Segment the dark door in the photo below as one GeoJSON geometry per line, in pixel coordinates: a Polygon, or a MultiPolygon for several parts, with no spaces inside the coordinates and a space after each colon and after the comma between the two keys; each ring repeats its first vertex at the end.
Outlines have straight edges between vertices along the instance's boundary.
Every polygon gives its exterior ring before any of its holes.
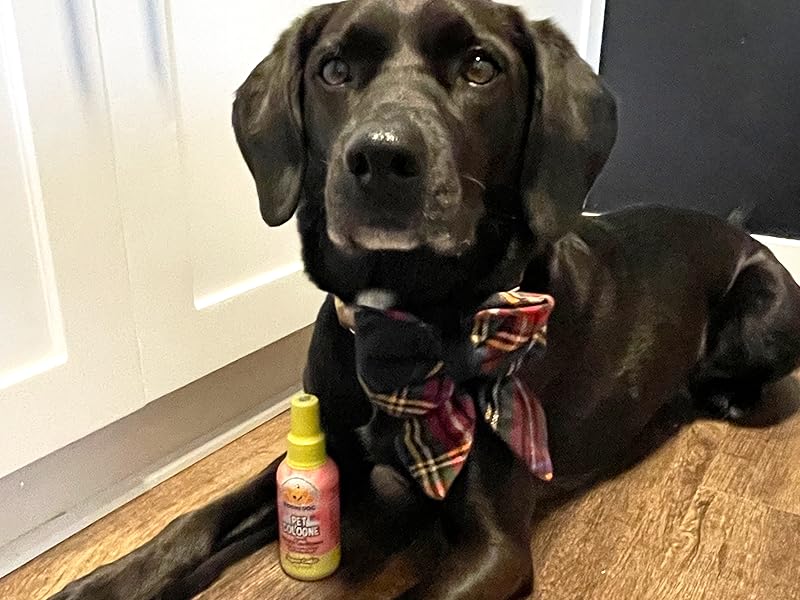
{"type": "Polygon", "coordinates": [[[601,72],[620,102],[620,129],[618,143],[607,168],[587,201],[587,210],[600,212],[638,203],[655,203],[701,209],[724,217],[737,207],[752,209],[751,227],[754,232],[800,238],[800,0],[607,0],[601,72]]]}

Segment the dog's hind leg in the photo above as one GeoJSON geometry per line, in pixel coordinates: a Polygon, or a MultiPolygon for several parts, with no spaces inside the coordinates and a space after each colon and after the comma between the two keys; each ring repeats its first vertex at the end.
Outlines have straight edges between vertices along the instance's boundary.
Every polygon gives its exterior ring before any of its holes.
{"type": "Polygon", "coordinates": [[[695,398],[720,416],[736,420],[745,416],[760,404],[762,387],[784,377],[800,366],[800,289],[787,271],[765,247],[758,245],[753,255],[738,275],[730,290],[712,312],[706,356],[699,363],[691,384],[692,391],[695,398]]]}
{"type": "Polygon", "coordinates": [[[149,542],[113,563],[100,567],[88,575],[71,583],[50,600],[150,600],[156,598],[175,600],[191,597],[212,583],[226,567],[277,538],[276,497],[276,472],[283,455],[274,461],[262,472],[240,488],[197,510],[178,517],[149,542]]]}

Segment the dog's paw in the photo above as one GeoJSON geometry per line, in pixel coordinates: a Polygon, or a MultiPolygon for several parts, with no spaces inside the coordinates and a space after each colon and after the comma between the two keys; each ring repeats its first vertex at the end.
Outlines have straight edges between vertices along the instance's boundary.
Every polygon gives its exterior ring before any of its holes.
{"type": "Polygon", "coordinates": [[[742,420],[749,412],[748,408],[737,405],[731,396],[723,394],[717,394],[710,397],[708,401],[709,408],[714,415],[720,418],[734,422],[742,420]]]}
{"type": "Polygon", "coordinates": [[[737,423],[741,423],[758,413],[763,404],[762,399],[762,386],[746,382],[736,384],[727,381],[724,385],[717,383],[694,384],[689,388],[691,397],[694,398],[695,406],[703,413],[713,418],[723,419],[737,423]]]}
{"type": "Polygon", "coordinates": [[[111,571],[108,564],[80,579],[71,582],[59,592],[46,600],[142,600],[146,598],[152,598],[152,594],[147,594],[146,590],[140,587],[133,578],[120,577],[120,571],[111,571]]]}

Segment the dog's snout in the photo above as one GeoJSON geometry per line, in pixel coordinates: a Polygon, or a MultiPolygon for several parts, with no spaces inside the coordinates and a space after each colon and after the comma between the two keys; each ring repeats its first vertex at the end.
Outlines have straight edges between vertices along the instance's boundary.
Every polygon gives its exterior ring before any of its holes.
{"type": "Polygon", "coordinates": [[[387,185],[406,187],[415,184],[424,171],[424,146],[421,134],[410,125],[398,126],[386,126],[372,125],[360,128],[352,137],[345,152],[345,162],[350,173],[365,191],[387,185]]]}

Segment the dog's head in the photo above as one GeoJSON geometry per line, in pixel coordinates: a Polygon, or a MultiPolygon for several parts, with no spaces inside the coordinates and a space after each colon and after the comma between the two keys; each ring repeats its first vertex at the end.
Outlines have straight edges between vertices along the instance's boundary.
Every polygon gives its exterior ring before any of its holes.
{"type": "Polygon", "coordinates": [[[472,301],[501,288],[516,285],[531,256],[564,233],[580,213],[586,195],[607,158],[616,136],[615,102],[563,34],[549,22],[526,22],[515,8],[483,0],[352,0],[317,7],[285,32],[269,56],[257,66],[238,92],[232,117],[238,142],[256,182],[263,218],[271,227],[284,223],[298,210],[306,264],[311,277],[322,287],[350,301],[363,288],[393,289],[407,305],[447,302],[458,296],[472,301]]]}

